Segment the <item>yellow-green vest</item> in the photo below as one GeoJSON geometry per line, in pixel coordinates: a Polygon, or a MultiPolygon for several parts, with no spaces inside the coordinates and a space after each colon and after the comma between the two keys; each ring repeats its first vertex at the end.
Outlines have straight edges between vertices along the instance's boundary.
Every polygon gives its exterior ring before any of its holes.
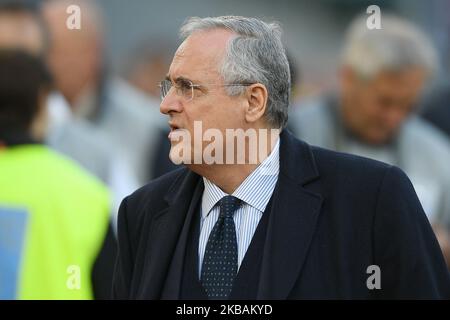
{"type": "Polygon", "coordinates": [[[17,281],[17,299],[92,299],[91,270],[96,257],[102,245],[108,226],[110,210],[109,193],[105,186],[70,160],[42,145],[27,144],[0,149],[0,207],[23,208],[27,211],[26,228],[17,281]]]}

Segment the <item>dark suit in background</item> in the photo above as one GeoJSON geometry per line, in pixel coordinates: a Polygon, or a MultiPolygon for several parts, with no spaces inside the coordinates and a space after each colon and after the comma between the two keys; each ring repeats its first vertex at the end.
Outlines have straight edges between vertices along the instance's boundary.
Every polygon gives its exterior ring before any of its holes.
{"type": "Polygon", "coordinates": [[[450,137],[450,86],[448,85],[439,88],[429,96],[422,107],[422,117],[429,121],[445,133],[450,137]]]}

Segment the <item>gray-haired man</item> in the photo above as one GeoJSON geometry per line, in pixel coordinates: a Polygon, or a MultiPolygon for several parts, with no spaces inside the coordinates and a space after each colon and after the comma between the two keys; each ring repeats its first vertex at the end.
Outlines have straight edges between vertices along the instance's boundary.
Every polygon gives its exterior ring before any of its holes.
{"type": "Polygon", "coordinates": [[[398,166],[408,174],[414,186],[426,214],[434,225],[442,247],[450,262],[449,242],[446,238],[445,231],[450,229],[450,144],[447,138],[430,124],[414,115],[425,85],[436,69],[436,54],[432,45],[425,35],[414,25],[396,16],[384,15],[382,30],[368,30],[364,17],[357,17],[349,28],[343,52],[339,77],[340,89],[338,93],[307,101],[291,113],[290,125],[297,137],[317,146],[367,157],[398,166]]]}
{"type": "Polygon", "coordinates": [[[286,124],[290,82],[288,62],[282,45],[280,27],[253,18],[235,17],[191,18],[182,28],[183,42],[177,50],[166,78],[161,84],[162,101],[160,110],[169,117],[172,161],[184,163],[186,167],[167,174],[140,189],[123,201],[119,214],[119,251],[114,280],[114,297],[125,299],[286,299],[315,298],[450,298],[450,279],[437,243],[408,178],[400,169],[377,162],[316,148],[296,139],[283,129],[286,124]],[[367,270],[374,270],[374,264],[383,284],[369,284],[367,270]],[[421,245],[410,246],[413,241],[421,245]]]}

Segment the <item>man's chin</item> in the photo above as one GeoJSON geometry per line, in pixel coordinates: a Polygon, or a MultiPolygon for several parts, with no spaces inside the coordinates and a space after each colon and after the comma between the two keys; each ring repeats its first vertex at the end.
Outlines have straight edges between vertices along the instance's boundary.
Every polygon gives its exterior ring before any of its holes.
{"type": "Polygon", "coordinates": [[[395,139],[396,133],[379,133],[377,134],[369,135],[364,139],[366,143],[375,147],[380,147],[389,144],[395,139]]]}
{"type": "Polygon", "coordinates": [[[184,138],[187,135],[189,135],[189,131],[186,130],[188,129],[172,129],[168,134],[168,138],[171,143],[176,142],[180,142],[180,139],[184,138]]]}

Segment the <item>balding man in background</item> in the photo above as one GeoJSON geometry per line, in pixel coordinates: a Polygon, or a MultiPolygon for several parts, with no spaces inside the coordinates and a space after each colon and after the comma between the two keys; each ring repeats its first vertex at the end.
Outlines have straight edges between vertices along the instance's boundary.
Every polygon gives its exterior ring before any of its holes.
{"type": "MultiPolygon", "coordinates": [[[[119,77],[115,76],[108,67],[105,59],[104,34],[101,11],[91,1],[54,1],[46,1],[43,7],[44,17],[49,26],[52,44],[49,50],[49,66],[55,76],[56,85],[61,92],[68,101],[75,116],[87,120],[112,141],[120,154],[125,159],[135,183],[134,187],[130,182],[124,191],[129,193],[133,188],[145,184],[150,178],[150,169],[152,165],[148,157],[158,151],[153,148],[157,141],[158,133],[163,124],[163,117],[159,114],[156,102],[119,77]],[[81,30],[72,30],[64,27],[68,16],[66,10],[69,5],[79,5],[81,10],[81,30]]],[[[120,167],[115,171],[122,171],[120,167]]]]}

